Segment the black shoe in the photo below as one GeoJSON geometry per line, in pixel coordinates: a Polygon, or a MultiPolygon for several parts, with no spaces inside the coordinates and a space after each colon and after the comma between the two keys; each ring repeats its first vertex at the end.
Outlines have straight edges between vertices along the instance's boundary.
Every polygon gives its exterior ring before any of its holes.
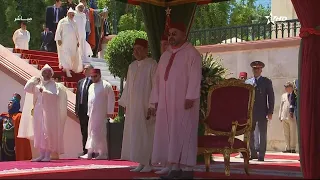
{"type": "Polygon", "coordinates": [[[291,150],[291,153],[296,153],[296,151],[295,150],[291,150]]]}
{"type": "Polygon", "coordinates": [[[291,150],[284,150],[286,151],[282,151],[282,153],[291,153],[291,150]]]}
{"type": "Polygon", "coordinates": [[[249,159],[249,160],[258,159],[258,155],[251,155],[249,159]]]}
{"type": "Polygon", "coordinates": [[[169,175],[164,176],[160,176],[160,179],[169,179],[180,178],[182,174],[182,170],[172,170],[167,174],[169,175]]]}
{"type": "Polygon", "coordinates": [[[259,156],[258,161],[264,161],[264,157],[260,157],[259,156]]]}
{"type": "Polygon", "coordinates": [[[194,177],[194,172],[192,171],[182,171],[181,175],[180,175],[179,179],[193,179],[194,177]]]}

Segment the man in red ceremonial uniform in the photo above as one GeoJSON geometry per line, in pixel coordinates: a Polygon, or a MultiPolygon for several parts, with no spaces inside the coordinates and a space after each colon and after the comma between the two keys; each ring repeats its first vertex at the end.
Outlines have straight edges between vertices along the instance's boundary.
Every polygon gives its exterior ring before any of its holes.
{"type": "Polygon", "coordinates": [[[166,164],[166,167],[162,173],[169,172],[167,176],[161,177],[165,179],[180,178],[184,178],[188,179],[193,178],[193,168],[196,164],[197,148],[197,136],[199,116],[201,80],[202,76],[201,68],[202,70],[201,56],[194,46],[187,41],[187,30],[184,24],[180,23],[174,23],[170,25],[168,38],[170,46],[162,55],[160,59],[155,78],[155,82],[151,95],[150,102],[156,109],[156,119],[154,143],[152,161],[154,163],[166,164]]]}
{"type": "Polygon", "coordinates": [[[247,73],[245,72],[240,72],[239,75],[239,79],[244,81],[247,80],[247,73]]]}
{"type": "Polygon", "coordinates": [[[28,139],[24,138],[17,138],[18,134],[21,116],[20,105],[21,96],[19,94],[15,93],[13,98],[9,101],[8,106],[8,112],[0,114],[0,121],[2,125],[0,129],[1,132],[0,135],[2,141],[1,146],[1,161],[15,161],[30,160],[32,157],[30,142],[28,139]]]}

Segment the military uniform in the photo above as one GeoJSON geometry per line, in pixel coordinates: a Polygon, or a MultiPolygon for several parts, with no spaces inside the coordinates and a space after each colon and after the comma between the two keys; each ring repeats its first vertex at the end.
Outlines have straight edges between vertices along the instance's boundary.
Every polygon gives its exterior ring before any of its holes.
{"type": "Polygon", "coordinates": [[[297,116],[297,105],[298,89],[298,81],[297,79],[293,82],[294,86],[294,92],[291,97],[290,106],[290,113],[294,113],[297,121],[298,117],[297,116]]]}
{"type": "MultiPolygon", "coordinates": [[[[273,88],[272,81],[266,77],[258,76],[260,77],[254,77],[249,79],[244,82],[252,85],[255,87],[255,100],[253,110],[253,117],[251,138],[250,143],[251,159],[257,159],[257,157],[259,161],[264,161],[266,151],[267,139],[267,128],[268,124],[267,115],[269,114],[273,114],[275,100],[273,88]],[[255,147],[255,141],[259,141],[259,139],[254,138],[254,132],[256,126],[260,132],[259,156],[255,147]]],[[[266,65],[259,61],[254,61],[249,65],[253,68],[262,68],[266,65]]]]}

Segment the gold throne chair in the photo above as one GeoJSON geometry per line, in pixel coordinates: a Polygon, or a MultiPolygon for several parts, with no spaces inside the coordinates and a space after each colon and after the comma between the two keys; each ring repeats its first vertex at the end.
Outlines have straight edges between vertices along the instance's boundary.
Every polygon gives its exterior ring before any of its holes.
{"type": "Polygon", "coordinates": [[[246,84],[242,81],[234,78],[224,80],[210,88],[208,95],[208,108],[206,118],[200,122],[204,124],[205,130],[205,135],[198,137],[198,154],[204,154],[205,160],[206,172],[209,172],[210,164],[210,160],[213,154],[223,154],[225,167],[225,175],[230,177],[230,154],[235,153],[242,153],[244,160],[244,169],[247,175],[249,175],[249,147],[250,135],[252,127],[252,114],[254,99],[254,86],[246,84]],[[244,140],[237,139],[235,137],[243,134],[244,140]]]}

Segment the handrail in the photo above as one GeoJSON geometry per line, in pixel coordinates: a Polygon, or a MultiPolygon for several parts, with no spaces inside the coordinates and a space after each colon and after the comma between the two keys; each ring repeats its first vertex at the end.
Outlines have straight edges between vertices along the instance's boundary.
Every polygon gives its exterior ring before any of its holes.
{"type": "Polygon", "coordinates": [[[197,46],[202,45],[232,43],[236,43],[246,41],[251,41],[271,39],[279,39],[291,37],[297,37],[299,33],[299,29],[302,27],[298,19],[293,19],[291,20],[281,21],[277,21],[273,23],[261,23],[245,25],[235,26],[230,26],[210,28],[193,30],[191,31],[188,39],[193,45],[197,46]]]}
{"type": "MultiPolygon", "coordinates": [[[[40,75],[40,71],[36,69],[29,64],[27,62],[20,58],[15,55],[6,48],[0,44],[0,68],[5,69],[9,72],[13,74],[15,76],[11,76],[21,84],[23,85],[33,76],[38,76],[40,75]]],[[[68,116],[75,121],[79,123],[79,121],[76,115],[75,114],[75,94],[69,90],[67,90],[68,101],[67,106],[68,112],[68,116]]]]}

